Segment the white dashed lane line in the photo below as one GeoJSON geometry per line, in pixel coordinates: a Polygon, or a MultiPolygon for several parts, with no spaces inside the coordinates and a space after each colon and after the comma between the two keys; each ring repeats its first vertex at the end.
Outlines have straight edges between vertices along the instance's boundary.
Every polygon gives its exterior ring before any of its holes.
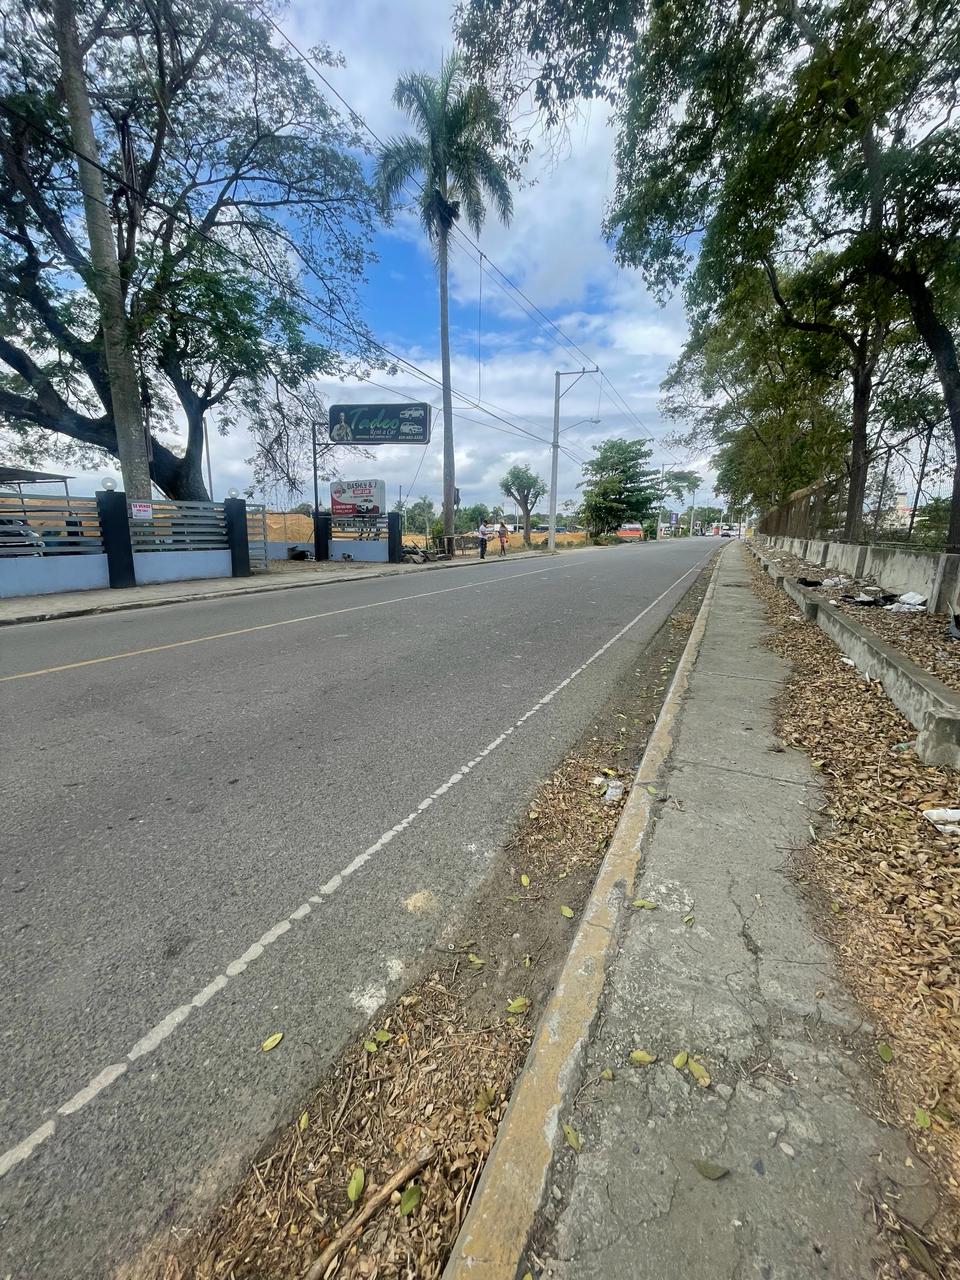
{"type": "MultiPolygon", "coordinates": [[[[274,925],[190,1000],[170,1012],[127,1051],[125,1058],[104,1068],[83,1088],[56,1109],[58,1117],[67,1117],[78,1112],[127,1072],[128,1066],[151,1053],[179,1027],[194,1011],[204,1006],[264,954],[265,950],[341,888],[344,882],[411,825],[526,723],[537,714],[630,631],[666,597],[702,567],[704,559],[675,581],[562,681],[419,803],[412,811],[383,834],[286,917],[274,925]]],[[[49,1119],[16,1145],[0,1155],[0,1178],[25,1160],[56,1132],[58,1122],[49,1119]]]]}

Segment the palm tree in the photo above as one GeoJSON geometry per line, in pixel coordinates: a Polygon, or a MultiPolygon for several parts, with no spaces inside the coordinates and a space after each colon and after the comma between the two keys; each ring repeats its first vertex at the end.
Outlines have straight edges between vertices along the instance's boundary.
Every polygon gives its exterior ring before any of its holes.
{"type": "Polygon", "coordinates": [[[444,434],[443,479],[443,526],[447,553],[453,552],[455,476],[448,309],[448,258],[450,233],[462,212],[475,235],[479,235],[485,215],[484,194],[490,199],[503,223],[509,222],[513,205],[508,179],[509,164],[497,151],[507,132],[498,104],[484,86],[466,84],[463,59],[456,53],[443,60],[438,78],[426,73],[407,73],[398,79],[393,100],[413,121],[418,136],[405,135],[388,141],[378,159],[376,178],[384,211],[390,211],[408,180],[420,186],[418,201],[421,222],[435,250],[438,269],[444,434]]]}

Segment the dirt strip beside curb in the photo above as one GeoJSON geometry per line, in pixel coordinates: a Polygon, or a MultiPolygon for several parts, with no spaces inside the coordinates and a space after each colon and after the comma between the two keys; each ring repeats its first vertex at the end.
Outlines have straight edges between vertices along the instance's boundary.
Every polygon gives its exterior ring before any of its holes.
{"type": "Polygon", "coordinates": [[[673,747],[674,733],[693,667],[696,663],[717,581],[719,560],[651,735],[622,814],[587,903],[568,956],[548,1002],[470,1210],[445,1269],[443,1280],[513,1280],[544,1194],[562,1114],[579,1083],[586,1050],[598,1014],[608,966],[615,956],[624,909],[631,891],[656,802],[656,784],[673,747]]]}
{"type": "Polygon", "coordinates": [[[919,732],[916,748],[922,762],[960,769],[960,695],[885,640],[783,573],[777,562],[769,559],[756,547],[748,544],[748,548],[773,580],[800,608],[804,620],[815,623],[854,664],[867,679],[879,679],[894,705],[919,732]]]}

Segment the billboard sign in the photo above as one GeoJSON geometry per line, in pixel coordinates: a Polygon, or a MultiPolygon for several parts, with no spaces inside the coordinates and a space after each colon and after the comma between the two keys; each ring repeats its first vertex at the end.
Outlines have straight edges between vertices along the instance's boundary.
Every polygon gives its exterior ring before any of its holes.
{"type": "Polygon", "coordinates": [[[336,443],[372,444],[399,443],[425,444],[430,441],[431,425],[431,406],[425,403],[388,404],[332,404],[329,409],[329,438],[336,443]]]}
{"type": "Polygon", "coordinates": [[[372,479],[351,481],[335,480],[330,484],[331,506],[331,514],[334,518],[355,517],[374,517],[384,514],[386,510],[385,481],[372,479]]]}

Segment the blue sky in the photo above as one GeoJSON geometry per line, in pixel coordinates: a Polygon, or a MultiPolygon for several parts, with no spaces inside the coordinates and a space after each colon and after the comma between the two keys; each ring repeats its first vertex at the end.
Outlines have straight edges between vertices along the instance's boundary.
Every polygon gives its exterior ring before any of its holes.
{"type": "MultiPolygon", "coordinates": [[[[683,345],[686,327],[679,302],[661,311],[636,274],[618,269],[600,231],[615,177],[612,155],[614,135],[602,107],[587,105],[562,139],[533,134],[534,150],[509,229],[490,218],[479,241],[482,249],[566,334],[597,362],[630,409],[629,414],[597,377],[586,377],[563,398],[562,439],[578,460],[588,456],[593,444],[612,435],[662,437],[667,431],[658,414],[659,381],[683,345]],[[599,425],[578,421],[598,415],[599,425]]],[[[524,314],[513,297],[485,274],[482,285],[482,398],[515,425],[513,430],[465,405],[456,424],[457,477],[463,502],[499,502],[498,479],[513,462],[523,462],[549,477],[554,369],[578,369],[583,362],[549,326],[524,314]]],[[[301,49],[324,43],[344,54],[345,66],[324,70],[329,80],[381,138],[405,131],[409,127],[390,99],[398,75],[410,69],[436,70],[453,43],[448,0],[407,0],[401,5],[359,0],[351,5],[294,1],[277,20],[301,49]]],[[[360,303],[365,319],[378,340],[439,378],[436,277],[431,253],[412,212],[403,212],[374,239],[379,261],[373,265],[360,303]]],[[[478,394],[478,309],[481,273],[474,253],[459,244],[451,259],[451,309],[454,388],[471,397],[478,394]]],[[[347,461],[346,470],[385,479],[392,506],[400,487],[440,500],[442,423],[436,414],[432,445],[377,447],[375,460],[347,461]]],[[[211,433],[215,497],[249,484],[250,441],[211,433]]],[[[332,382],[321,387],[334,400],[389,400],[380,390],[332,382]]],[[[559,501],[578,497],[580,462],[560,455],[559,501]]],[[[653,463],[701,466],[705,501],[710,487],[705,461],[671,453],[655,441],[653,463]]],[[[440,404],[440,395],[407,374],[390,381],[398,393],[440,404]]],[[[267,492],[271,504],[287,505],[287,493],[267,492]]]]}

